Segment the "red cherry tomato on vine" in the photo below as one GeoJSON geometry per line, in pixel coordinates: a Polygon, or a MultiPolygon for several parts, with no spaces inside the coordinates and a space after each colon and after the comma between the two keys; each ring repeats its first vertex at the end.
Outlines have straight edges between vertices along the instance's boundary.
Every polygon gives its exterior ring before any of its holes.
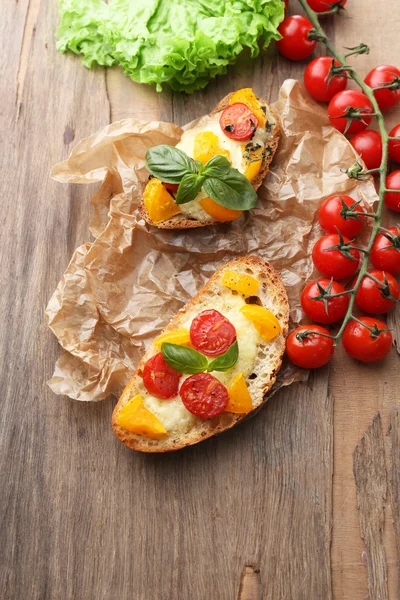
{"type": "Polygon", "coordinates": [[[161,352],[148,359],[143,370],[143,383],[148,392],[154,396],[161,399],[168,399],[177,395],[181,374],[173,369],[165,362],[161,352]]]}
{"type": "Polygon", "coordinates": [[[385,204],[393,211],[400,212],[400,170],[397,170],[388,175],[386,179],[386,188],[390,190],[398,190],[398,192],[386,192],[384,200],[385,204]]]}
{"type": "Polygon", "coordinates": [[[253,136],[258,126],[258,119],[245,104],[239,102],[230,105],[223,111],[220,117],[220,125],[223,132],[229,138],[239,141],[251,139],[253,136]]]}
{"type": "Polygon", "coordinates": [[[392,227],[383,232],[378,234],[371,250],[370,258],[374,267],[387,271],[395,275],[400,273],[400,229],[396,227],[392,227]]]}
{"type": "MultiPolygon", "coordinates": [[[[394,308],[399,297],[399,285],[396,279],[388,272],[380,270],[368,270],[371,277],[365,276],[360,285],[355,298],[355,304],[363,311],[372,314],[382,314],[386,313],[394,308]]],[[[354,280],[353,287],[355,282],[354,280]]]]}
{"type": "MultiPolygon", "coordinates": [[[[316,12],[325,12],[331,10],[332,6],[336,4],[338,4],[338,0],[307,0],[307,4],[316,12]]],[[[343,6],[346,4],[347,0],[341,0],[340,5],[343,6]]]]}
{"type": "MultiPolygon", "coordinates": [[[[400,73],[398,69],[383,65],[379,68],[376,68],[370,71],[365,78],[364,82],[372,88],[377,88],[389,84],[399,78],[400,78],[400,73]]],[[[400,89],[379,89],[374,91],[374,95],[381,110],[386,110],[396,105],[400,100],[400,89]]]]}
{"type": "Polygon", "coordinates": [[[298,15],[288,16],[279,26],[278,30],[283,38],[277,41],[277,46],[280,53],[287,58],[293,60],[302,60],[308,58],[312,53],[316,46],[316,41],[308,39],[308,34],[313,28],[312,23],[305,17],[298,15]]]}
{"type": "Polygon", "coordinates": [[[351,138],[350,142],[364,162],[368,170],[369,169],[376,169],[380,167],[382,160],[382,138],[378,131],[371,130],[367,130],[358,133],[351,138]]]}
{"type": "Polygon", "coordinates": [[[200,352],[208,356],[217,356],[226,352],[236,339],[236,331],[232,323],[216,310],[211,309],[203,311],[194,318],[190,327],[190,336],[193,347],[200,352]]]}
{"type": "Polygon", "coordinates": [[[364,324],[361,324],[353,320],[348,323],[344,330],[342,338],[343,345],[346,351],[351,357],[366,363],[377,362],[383,359],[389,352],[392,345],[392,336],[390,331],[381,331],[388,329],[385,323],[375,318],[363,316],[359,320],[364,324]]]}
{"type": "Polygon", "coordinates": [[[357,90],[344,90],[335,95],[330,102],[328,108],[328,113],[331,124],[342,133],[351,134],[360,132],[367,128],[373,118],[363,115],[373,113],[373,108],[371,103],[365,94],[357,90]],[[343,116],[347,114],[348,107],[355,109],[360,109],[360,113],[357,118],[351,120],[343,116]]]}
{"type": "Polygon", "coordinates": [[[333,354],[333,340],[325,335],[329,335],[329,331],[318,325],[304,325],[297,328],[289,334],[286,345],[286,351],[289,358],[295,365],[304,368],[318,368],[323,366],[328,363],[333,354]],[[316,332],[307,334],[307,331],[316,332]]]}
{"type": "MultiPolygon", "coordinates": [[[[337,75],[330,79],[330,70],[332,66],[333,57],[323,56],[315,59],[308,64],[305,70],[304,77],[304,84],[309,94],[318,101],[323,102],[328,102],[340,91],[344,90],[347,85],[347,81],[346,77],[337,75]]],[[[339,62],[335,59],[334,66],[340,66],[339,62]]]]}
{"type": "MultiPolygon", "coordinates": [[[[400,163],[400,139],[398,140],[391,140],[389,143],[389,152],[390,158],[399,163],[400,163]]],[[[400,137],[400,124],[394,127],[390,132],[389,136],[392,137],[400,137]]]]}
{"type": "Polygon", "coordinates": [[[328,233],[337,233],[338,231],[347,237],[352,238],[358,235],[364,224],[365,220],[361,216],[364,210],[360,205],[355,206],[351,213],[354,217],[347,215],[346,206],[348,210],[355,205],[356,201],[348,195],[332,195],[325,199],[321,205],[319,211],[319,222],[322,228],[328,233]]]}
{"type": "Polygon", "coordinates": [[[327,277],[332,277],[336,279],[345,279],[354,275],[359,268],[360,255],[358,250],[350,249],[353,247],[348,238],[343,236],[343,241],[349,251],[341,250],[334,248],[342,243],[338,234],[328,234],[319,239],[313,247],[312,258],[315,266],[321,273],[327,277]]]}
{"type": "Polygon", "coordinates": [[[348,295],[339,296],[334,298],[330,298],[325,301],[322,299],[324,295],[322,290],[330,294],[338,294],[344,292],[345,288],[339,283],[332,280],[322,278],[308,283],[304,289],[301,296],[301,305],[306,315],[311,319],[317,322],[325,324],[331,324],[340,320],[345,316],[349,303],[349,299],[348,295]],[[316,301],[315,297],[322,297],[316,301]]]}
{"type": "Polygon", "coordinates": [[[227,388],[218,380],[210,374],[206,373],[200,373],[188,377],[183,383],[180,389],[180,395],[183,403],[187,410],[196,416],[203,419],[208,419],[214,417],[224,411],[228,403],[229,399],[227,388]]]}

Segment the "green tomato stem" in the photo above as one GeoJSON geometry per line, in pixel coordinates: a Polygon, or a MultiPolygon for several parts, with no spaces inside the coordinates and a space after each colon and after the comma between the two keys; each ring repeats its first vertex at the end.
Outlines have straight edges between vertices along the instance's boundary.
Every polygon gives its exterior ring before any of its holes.
{"type": "MultiPolygon", "coordinates": [[[[370,116],[376,116],[382,140],[382,159],[379,171],[380,182],[379,185],[379,199],[374,222],[370,238],[366,249],[364,255],[363,261],[350,297],[349,306],[341,326],[335,337],[335,347],[341,339],[344,330],[350,320],[354,319],[353,312],[356,294],[368,269],[368,265],[369,255],[375,240],[381,228],[382,214],[386,189],[386,179],[388,167],[388,150],[389,136],[385,126],[384,118],[375,97],[372,89],[368,86],[354,69],[348,71],[351,78],[354,80],[371,102],[374,111],[370,116]]],[[[338,51],[336,49],[326,35],[320,24],[317,14],[311,9],[306,0],[298,0],[305,11],[315,30],[319,39],[327,48],[335,59],[344,66],[346,59],[350,54],[345,55],[338,51]]],[[[363,45],[363,52],[367,52],[367,46],[363,45]]],[[[353,49],[355,54],[358,54],[357,49],[353,49]]]]}

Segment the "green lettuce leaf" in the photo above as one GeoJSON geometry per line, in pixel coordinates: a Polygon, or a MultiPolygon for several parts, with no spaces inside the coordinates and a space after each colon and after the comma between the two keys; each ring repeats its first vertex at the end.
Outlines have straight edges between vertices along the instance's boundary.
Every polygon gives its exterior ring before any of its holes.
{"type": "Polygon", "coordinates": [[[107,66],[120,63],[126,75],[138,83],[156,84],[157,90],[161,91],[163,83],[168,84],[173,90],[191,93],[206,86],[210,79],[226,71],[228,65],[234,63],[243,48],[248,47],[252,56],[257,56],[261,46],[265,49],[272,40],[280,38],[277,28],[283,18],[283,0],[109,0],[108,4],[103,0],[60,0],[60,22],[57,33],[57,47],[60,52],[72,51],[83,56],[83,63],[90,68],[94,63],[107,66]]]}

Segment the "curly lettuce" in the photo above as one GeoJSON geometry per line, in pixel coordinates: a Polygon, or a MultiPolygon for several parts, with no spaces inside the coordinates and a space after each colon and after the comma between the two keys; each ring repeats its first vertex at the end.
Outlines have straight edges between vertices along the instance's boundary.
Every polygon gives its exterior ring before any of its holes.
{"type": "Polygon", "coordinates": [[[261,47],[266,48],[271,41],[280,37],[277,28],[284,16],[284,5],[282,0],[109,0],[108,4],[103,0],[60,0],[60,22],[57,32],[57,49],[61,52],[71,51],[83,55],[83,63],[90,68],[95,63],[106,66],[120,64],[127,75],[137,82],[156,85],[157,90],[161,92],[162,84],[168,84],[173,90],[191,93],[206,86],[210,79],[226,71],[228,65],[233,63],[244,47],[249,48],[252,56],[257,56],[261,47]]]}

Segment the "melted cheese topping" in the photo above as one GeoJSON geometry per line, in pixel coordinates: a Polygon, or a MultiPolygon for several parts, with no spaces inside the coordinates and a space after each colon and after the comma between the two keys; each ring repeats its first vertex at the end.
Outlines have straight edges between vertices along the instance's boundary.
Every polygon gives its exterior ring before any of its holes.
{"type": "MultiPolygon", "coordinates": [[[[194,154],[194,144],[196,135],[201,132],[212,132],[217,136],[220,147],[229,152],[232,166],[244,174],[246,169],[247,163],[243,156],[242,145],[249,142],[253,144],[260,144],[263,148],[272,135],[264,129],[258,128],[250,141],[246,142],[233,140],[224,134],[219,123],[221,112],[211,116],[205,116],[200,119],[196,126],[185,131],[176,147],[182,150],[189,156],[193,158],[194,154]]],[[[205,193],[201,191],[193,201],[180,205],[181,211],[191,217],[199,220],[210,219],[210,216],[201,207],[199,203],[201,199],[205,197],[205,193]]],[[[273,126],[274,122],[269,114],[267,113],[268,122],[273,126]]]]}
{"type": "MultiPolygon", "coordinates": [[[[212,371],[212,375],[228,387],[238,373],[243,372],[245,380],[251,374],[257,354],[259,345],[262,340],[261,336],[245,316],[240,312],[240,308],[246,303],[241,295],[235,295],[228,289],[221,286],[220,296],[215,296],[208,304],[204,303],[201,307],[197,306],[189,313],[186,321],[180,326],[189,329],[194,317],[204,310],[211,309],[217,310],[227,318],[235,327],[239,349],[239,359],[231,370],[223,372],[212,371]]],[[[199,419],[193,415],[185,408],[179,395],[169,400],[160,400],[149,394],[142,383],[140,391],[144,404],[162,423],[169,433],[176,432],[188,431],[199,419]]],[[[183,375],[180,384],[190,375],[183,375]]]]}

